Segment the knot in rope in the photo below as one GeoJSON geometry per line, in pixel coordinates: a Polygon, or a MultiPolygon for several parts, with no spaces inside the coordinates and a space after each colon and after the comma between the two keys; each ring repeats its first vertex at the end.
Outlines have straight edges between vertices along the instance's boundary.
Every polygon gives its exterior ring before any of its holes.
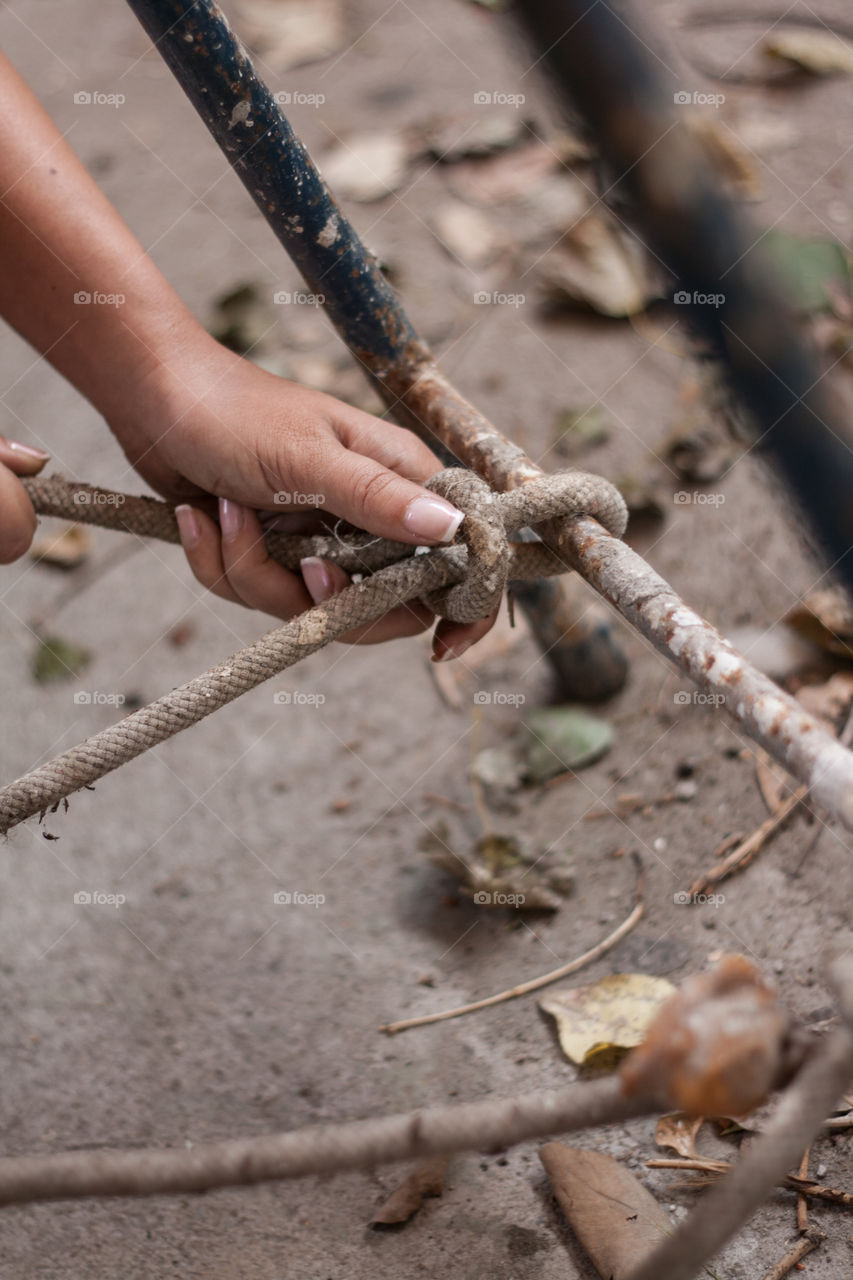
{"type": "Polygon", "coordinates": [[[574,470],[538,477],[507,493],[496,493],[476,473],[460,468],[449,468],[428,479],[425,486],[466,513],[454,541],[465,545],[467,556],[467,571],[462,581],[450,587],[424,596],[425,603],[436,613],[455,622],[472,622],[487,616],[497,608],[510,578],[536,576],[524,567],[528,559],[560,559],[540,543],[511,543],[508,537],[523,528],[561,517],[593,516],[613,535],[621,538],[627,523],[627,510],[620,492],[603,477],[574,470]]]}

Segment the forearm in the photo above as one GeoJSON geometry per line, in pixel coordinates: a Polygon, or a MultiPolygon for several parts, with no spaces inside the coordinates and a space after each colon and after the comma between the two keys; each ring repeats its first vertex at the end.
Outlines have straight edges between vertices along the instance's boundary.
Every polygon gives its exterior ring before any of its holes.
{"type": "Polygon", "coordinates": [[[82,165],[14,68],[0,53],[0,242],[4,249],[0,275],[0,313],[109,419],[116,418],[153,371],[167,367],[200,332],[200,327],[82,165]]]}

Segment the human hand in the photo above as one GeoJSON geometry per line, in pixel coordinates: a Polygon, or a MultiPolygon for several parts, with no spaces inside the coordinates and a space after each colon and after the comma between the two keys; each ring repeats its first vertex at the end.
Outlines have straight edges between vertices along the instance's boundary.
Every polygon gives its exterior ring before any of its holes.
{"type": "Polygon", "coordinates": [[[37,524],[37,519],[31,503],[23,487],[17,478],[36,475],[49,459],[50,454],[15,441],[8,441],[0,435],[0,543],[0,563],[8,563],[22,556],[29,549],[37,524]]]}
{"type": "MultiPolygon", "coordinates": [[[[463,513],[420,486],[443,465],[414,434],[325,395],[269,374],[198,332],[167,366],[153,367],[129,409],[110,423],[133,465],[155,489],[179,504],[177,515],[184,549],[197,580],[220,597],[287,619],[349,586],[348,574],[330,562],[313,557],[303,562],[301,576],[287,571],[269,557],[262,537],[266,514],[291,533],[321,529],[323,515],[342,518],[372,534],[418,545],[439,545],[452,539],[463,513]]],[[[426,604],[416,600],[396,607],[378,621],[346,635],[348,642],[372,643],[423,631],[434,619],[426,604]]],[[[492,627],[494,615],[471,625],[440,621],[434,636],[433,655],[436,660],[458,656],[492,627]]]]}

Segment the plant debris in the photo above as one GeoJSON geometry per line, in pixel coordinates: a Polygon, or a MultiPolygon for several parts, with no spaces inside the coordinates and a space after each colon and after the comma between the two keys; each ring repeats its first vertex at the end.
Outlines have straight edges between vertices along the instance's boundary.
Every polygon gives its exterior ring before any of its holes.
{"type": "Polygon", "coordinates": [[[541,1148],[539,1154],[557,1201],[569,1224],[603,1280],[628,1280],[641,1260],[650,1254],[673,1229],[670,1219],[650,1193],[630,1171],[610,1156],[598,1151],[575,1148],[553,1141],[541,1148]]]}
{"type": "Polygon", "coordinates": [[[343,7],[338,0],[235,0],[236,26],[248,46],[262,56],[265,66],[278,73],[325,58],[341,49],[348,40],[343,7]]]}
{"type": "Polygon", "coordinates": [[[566,1056],[577,1065],[611,1069],[620,1062],[628,1050],[641,1044],[649,1027],[676,989],[668,980],[644,974],[613,974],[593,984],[553,993],[538,1002],[543,1011],[555,1018],[561,1047],[566,1056]]]}
{"type": "Polygon", "coordinates": [[[437,1197],[442,1195],[449,1156],[439,1155],[420,1161],[370,1220],[370,1225],[376,1227],[400,1224],[409,1220],[422,1206],[426,1197],[437,1197]]]}
{"type": "Polygon", "coordinates": [[[642,312],[651,300],[659,296],[660,291],[651,281],[643,248],[613,220],[591,211],[582,217],[566,231],[558,245],[544,256],[536,272],[548,304],[588,307],[604,315],[622,318],[642,312]]]}
{"type": "Polygon", "coordinates": [[[769,56],[786,62],[814,75],[821,76],[840,74],[853,74],[853,44],[827,29],[798,29],[787,31],[774,31],[763,44],[764,52],[769,56]]]}
{"type": "Polygon", "coordinates": [[[82,565],[91,553],[93,542],[91,530],[79,524],[72,524],[58,531],[39,537],[31,544],[30,555],[35,561],[47,564],[65,570],[70,570],[82,565]]]}
{"type": "Polygon", "coordinates": [[[557,416],[554,427],[554,452],[560,457],[566,459],[575,457],[589,449],[605,442],[611,437],[612,425],[609,415],[600,403],[586,406],[575,406],[564,408],[557,416]]]}
{"type": "Polygon", "coordinates": [[[491,832],[479,838],[468,855],[461,855],[450,845],[446,825],[442,823],[422,837],[421,848],[435,865],[450,872],[478,906],[556,911],[573,888],[573,869],[567,855],[552,850],[542,851],[528,850],[517,836],[491,832]]]}
{"type": "Polygon", "coordinates": [[[598,760],[611,749],[614,738],[613,728],[608,722],[585,711],[569,707],[536,708],[527,718],[528,743],[527,758],[528,776],[533,783],[543,783],[560,773],[582,769],[598,760]]]}
{"type": "Polygon", "coordinates": [[[56,683],[69,680],[81,675],[91,661],[92,655],[89,650],[55,636],[44,636],[40,640],[32,661],[32,675],[37,684],[56,683]]]}
{"type": "Polygon", "coordinates": [[[659,1117],[655,1135],[656,1146],[673,1150],[680,1156],[687,1158],[698,1158],[696,1147],[696,1137],[704,1121],[703,1116],[689,1116],[682,1113],[672,1113],[659,1117]]]}
{"type": "Polygon", "coordinates": [[[385,198],[400,186],[406,175],[409,157],[406,142],[399,133],[377,131],[353,135],[326,152],[321,161],[322,174],[335,195],[363,203],[371,203],[385,198]]]}

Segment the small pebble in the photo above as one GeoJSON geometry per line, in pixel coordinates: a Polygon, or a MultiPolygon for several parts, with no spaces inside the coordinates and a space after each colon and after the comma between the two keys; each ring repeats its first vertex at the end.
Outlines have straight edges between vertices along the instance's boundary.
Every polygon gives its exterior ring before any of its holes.
{"type": "Polygon", "coordinates": [[[816,1177],[821,1178],[825,1176],[827,1172],[827,1166],[824,1164],[819,1164],[816,1171],[816,1177]]]}
{"type": "Polygon", "coordinates": [[[684,779],[676,783],[672,794],[680,801],[686,802],[694,798],[698,790],[697,783],[691,779],[684,779]]]}
{"type": "Polygon", "coordinates": [[[784,972],[784,963],[780,960],[776,960],[773,964],[773,969],[775,973],[780,974],[784,972]]]}
{"type": "Polygon", "coordinates": [[[664,837],[657,837],[653,842],[653,848],[655,852],[661,853],[665,851],[668,843],[664,837]]]}

